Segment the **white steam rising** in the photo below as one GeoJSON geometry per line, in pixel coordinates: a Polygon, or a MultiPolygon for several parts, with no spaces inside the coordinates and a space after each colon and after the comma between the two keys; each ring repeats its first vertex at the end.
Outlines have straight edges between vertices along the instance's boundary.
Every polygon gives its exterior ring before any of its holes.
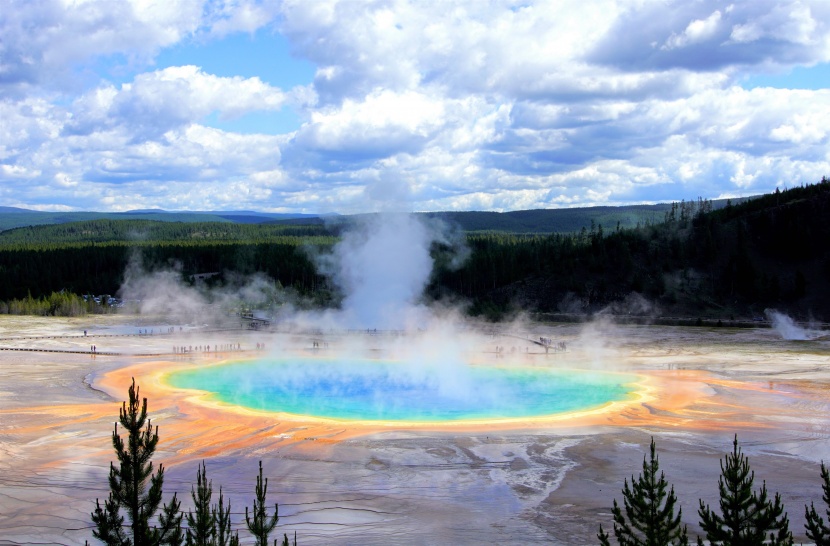
{"type": "Polygon", "coordinates": [[[139,254],[135,253],[130,260],[119,294],[123,299],[134,303],[140,313],[168,317],[181,321],[211,322],[235,304],[242,302],[261,308],[275,320],[292,323],[302,328],[352,330],[423,330],[436,314],[444,313],[426,305],[422,297],[433,270],[432,246],[437,243],[443,245],[449,267],[459,266],[469,254],[462,235],[439,220],[403,213],[378,213],[364,216],[348,227],[330,253],[314,256],[319,272],[329,278],[342,297],[340,310],[298,312],[293,304],[299,302],[292,290],[285,290],[264,274],[245,276],[224,272],[224,285],[210,289],[197,281],[193,286],[183,281],[180,266],[173,264],[166,269],[148,271],[143,265],[139,254]]]}
{"type": "Polygon", "coordinates": [[[631,292],[622,300],[613,302],[598,312],[597,314],[601,316],[606,315],[623,315],[655,318],[660,315],[660,309],[658,305],[636,292],[631,292]]]}
{"type": "Polygon", "coordinates": [[[783,339],[790,340],[812,340],[822,336],[824,332],[803,328],[796,324],[792,318],[785,314],[772,309],[766,309],[764,312],[766,316],[771,322],[774,329],[780,334],[783,339]]]}
{"type": "Polygon", "coordinates": [[[466,257],[465,248],[457,243],[457,237],[441,222],[428,222],[415,215],[400,213],[381,213],[367,216],[346,232],[331,253],[317,258],[320,271],[329,277],[343,295],[340,320],[348,328],[394,330],[418,328],[431,314],[422,301],[423,294],[433,269],[433,260],[429,252],[434,242],[448,244],[456,251],[455,258],[466,257]]]}
{"type": "Polygon", "coordinates": [[[274,306],[289,299],[288,294],[271,279],[261,273],[248,276],[226,274],[223,287],[208,289],[198,282],[192,286],[183,281],[180,268],[175,265],[166,269],[148,271],[141,262],[140,255],[136,253],[132,256],[124,275],[124,280],[118,292],[119,296],[131,305],[135,305],[140,314],[158,316],[185,323],[208,323],[215,322],[225,317],[227,309],[242,302],[263,306],[274,306]]]}

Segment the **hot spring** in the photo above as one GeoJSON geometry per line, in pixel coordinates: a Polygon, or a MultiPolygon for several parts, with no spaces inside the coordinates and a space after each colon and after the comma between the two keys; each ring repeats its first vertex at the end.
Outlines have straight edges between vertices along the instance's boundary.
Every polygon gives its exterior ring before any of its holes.
{"type": "Polygon", "coordinates": [[[494,366],[458,364],[446,365],[417,365],[410,362],[364,359],[331,359],[318,358],[265,358],[177,371],[170,374],[167,380],[174,387],[210,392],[211,400],[256,410],[331,419],[365,421],[426,422],[492,421],[538,417],[595,409],[611,402],[629,400],[634,396],[638,376],[631,374],[516,365],[494,366]]]}

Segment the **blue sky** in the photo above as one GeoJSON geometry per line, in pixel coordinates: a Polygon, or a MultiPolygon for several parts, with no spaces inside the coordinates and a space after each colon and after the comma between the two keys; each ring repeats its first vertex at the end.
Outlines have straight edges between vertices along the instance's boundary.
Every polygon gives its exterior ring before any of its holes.
{"type": "Polygon", "coordinates": [[[240,210],[313,213],[385,210],[508,210],[621,204],[750,195],[815,181],[830,173],[830,3],[823,0],[736,1],[700,0],[516,0],[426,2],[411,0],[233,0],[88,0],[80,2],[8,0],[0,22],[0,205],[47,210],[240,210]]]}
{"type": "Polygon", "coordinates": [[[750,74],[738,84],[747,89],[752,89],[758,87],[771,87],[783,89],[800,89],[817,90],[830,88],[830,63],[819,63],[812,66],[797,66],[785,68],[782,72],[750,74]]]}
{"type": "MultiPolygon", "coordinates": [[[[155,66],[159,69],[182,65],[196,65],[209,73],[224,77],[241,76],[247,78],[257,77],[267,84],[284,89],[290,89],[296,86],[312,85],[316,68],[311,62],[291,55],[289,41],[274,29],[260,29],[253,33],[239,32],[214,40],[190,39],[161,52],[155,59],[155,66]]],[[[296,131],[302,124],[300,113],[287,104],[281,110],[274,112],[252,112],[236,118],[223,120],[214,112],[202,121],[207,125],[229,132],[282,134],[296,131]]]]}

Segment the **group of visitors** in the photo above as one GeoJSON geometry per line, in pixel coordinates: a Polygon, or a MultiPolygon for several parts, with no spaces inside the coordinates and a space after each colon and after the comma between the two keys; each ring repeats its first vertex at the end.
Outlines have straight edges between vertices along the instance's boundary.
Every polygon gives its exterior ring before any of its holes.
{"type": "MultiPolygon", "coordinates": [[[[156,332],[155,331],[154,329],[149,329],[149,330],[145,328],[146,329],[139,329],[139,335],[152,335],[156,332]]],[[[176,327],[172,326],[167,328],[166,333],[171,334],[175,332],[175,328],[176,327]]],[[[179,331],[181,331],[183,327],[179,327],[179,331]]],[[[160,330],[160,333],[162,333],[162,330],[160,330]]]]}
{"type": "Polygon", "coordinates": [[[215,344],[211,350],[211,345],[199,345],[195,346],[191,345],[185,346],[174,346],[173,349],[174,354],[182,354],[198,352],[203,352],[207,353],[214,352],[241,351],[242,348],[240,343],[231,343],[227,344],[215,344]]]}
{"type": "Polygon", "coordinates": [[[559,351],[565,351],[567,347],[566,346],[566,342],[561,341],[554,343],[551,338],[539,337],[540,344],[548,348],[552,348],[559,351]]]}

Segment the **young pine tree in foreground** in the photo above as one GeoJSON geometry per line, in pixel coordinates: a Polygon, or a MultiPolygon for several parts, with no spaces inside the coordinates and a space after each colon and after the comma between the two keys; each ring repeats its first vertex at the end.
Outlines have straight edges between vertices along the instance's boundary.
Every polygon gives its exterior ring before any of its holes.
{"type": "MultiPolygon", "coordinates": [[[[96,499],[96,509],[91,515],[94,525],[93,536],[109,546],[181,546],[186,543],[181,524],[183,517],[180,504],[174,493],[171,502],[158,511],[161,502],[164,473],[163,465],[154,475],[151,459],[159,439],[158,428],[154,431],[147,417],[147,399],[139,399],[139,390],[134,380],[128,391],[129,401],[124,403],[120,411],[119,421],[128,433],[126,442],[119,436],[117,423],[111,439],[119,461],[118,469],[111,463],[109,476],[110,494],[103,507],[96,499]]],[[[220,486],[218,503],[211,506],[212,482],[207,479],[206,466],[203,461],[197,472],[197,485],[190,490],[195,509],[187,513],[186,545],[191,546],[240,546],[239,535],[231,530],[231,502],[226,503],[220,486]]],[[[260,546],[268,546],[268,538],[278,520],[276,503],[274,516],[269,517],[265,505],[268,479],[263,479],[262,464],[260,460],[253,512],[250,516],[246,507],[246,525],[260,546]]],[[[285,534],[281,546],[290,546],[288,538],[285,534]]],[[[295,532],[293,546],[297,545],[295,532]]]]}
{"type": "Polygon", "coordinates": [[[147,417],[147,398],[141,400],[134,379],[128,391],[129,402],[123,402],[118,421],[127,432],[126,444],[119,434],[117,423],[112,436],[112,441],[118,460],[118,467],[111,462],[109,477],[110,494],[103,507],[97,499],[95,511],[91,514],[94,525],[93,536],[109,546],[157,546],[161,545],[180,546],[183,542],[180,506],[175,494],[169,504],[165,504],[157,517],[157,525],[151,525],[161,504],[164,475],[163,465],[159,465],[158,471],[154,474],[151,460],[159,440],[158,429],[154,431],[147,417]]]}
{"type": "MultiPolygon", "coordinates": [[[[765,481],[758,493],[752,491],[754,472],[750,470],[749,462],[738,446],[737,436],[735,436],[732,453],[727,455],[721,462],[721,476],[719,480],[720,507],[721,516],[714,512],[701,500],[699,509],[700,523],[710,544],[714,546],[756,546],[761,544],[782,545],[793,545],[793,538],[788,528],[789,522],[781,501],[780,495],[776,493],[773,500],[768,499],[765,481]]],[[[702,540],[698,537],[698,545],[703,545],[702,540]]]]}
{"type": "Polygon", "coordinates": [[[188,526],[186,533],[186,542],[188,546],[198,545],[202,546],[210,544],[216,532],[216,518],[210,503],[212,495],[212,482],[207,480],[205,464],[203,460],[197,471],[197,486],[191,489],[191,495],[194,505],[194,511],[188,512],[185,518],[188,526]]]}
{"type": "MultiPolygon", "coordinates": [[[[648,461],[644,455],[642,474],[635,480],[633,475],[630,488],[627,479],[624,484],[623,495],[625,514],[615,499],[612,511],[614,520],[614,535],[621,546],[666,546],[671,545],[684,546],[688,544],[686,527],[680,524],[682,511],[679,507],[675,516],[676,498],[673,487],[667,492],[668,483],[665,479],[664,473],[659,471],[659,461],[656,455],[655,443],[652,437],[650,448],[650,457],[648,461]]],[[[598,537],[602,546],[610,546],[609,535],[600,527],[598,537]]]]}
{"type": "Polygon", "coordinates": [[[248,506],[245,509],[245,516],[247,528],[255,538],[257,546],[268,546],[268,537],[276,525],[278,520],[278,506],[275,502],[275,512],[270,518],[267,514],[267,509],[265,505],[265,501],[267,492],[267,477],[263,481],[262,468],[262,464],[260,460],[259,465],[259,474],[256,480],[255,498],[251,516],[249,516],[248,506]]]}
{"type": "MultiPolygon", "coordinates": [[[[266,477],[263,481],[262,466],[261,460],[259,463],[259,474],[256,481],[255,496],[254,504],[250,516],[247,506],[245,512],[246,524],[248,529],[255,538],[257,546],[268,546],[269,535],[275,527],[278,521],[278,506],[275,502],[275,511],[273,515],[269,517],[265,506],[268,481],[266,477]]],[[[285,535],[281,546],[290,546],[287,535],[285,535]]],[[[296,546],[296,532],[292,546],[296,546]]],[[[278,544],[275,539],[274,546],[278,544]]]]}
{"type": "MultiPolygon", "coordinates": [[[[816,512],[813,502],[808,509],[805,505],[805,512],[806,522],[805,526],[807,533],[807,537],[811,540],[818,546],[830,546],[830,529],[821,516],[816,512]]],[[[823,499],[827,507],[825,514],[830,522],[830,473],[822,461],[821,466],[821,475],[823,482],[823,499]]]]}
{"type": "Polygon", "coordinates": [[[219,495],[219,504],[214,506],[214,511],[216,522],[216,531],[215,546],[240,546],[239,537],[238,533],[232,533],[231,528],[230,511],[231,509],[230,500],[225,507],[224,502],[222,489],[220,486],[219,495]]]}
{"type": "Polygon", "coordinates": [[[194,505],[194,510],[186,515],[187,526],[186,541],[187,546],[239,546],[238,534],[232,534],[230,516],[230,502],[225,506],[221,487],[220,487],[218,504],[211,506],[212,484],[206,477],[206,466],[204,460],[197,472],[197,487],[192,488],[191,495],[194,505]]]}

